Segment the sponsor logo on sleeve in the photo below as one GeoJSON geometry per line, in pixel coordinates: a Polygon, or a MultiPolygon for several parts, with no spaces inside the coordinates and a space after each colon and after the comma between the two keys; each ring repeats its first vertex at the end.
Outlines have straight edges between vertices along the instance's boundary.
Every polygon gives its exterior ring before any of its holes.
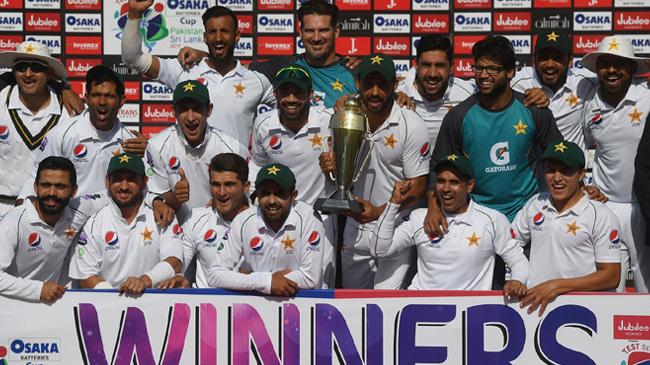
{"type": "Polygon", "coordinates": [[[374,0],[374,10],[383,11],[402,11],[406,10],[406,11],[410,10],[410,0],[374,0]]]}
{"type": "Polygon", "coordinates": [[[374,14],[374,33],[409,33],[410,29],[410,18],[408,14],[374,14]]]}
{"type": "Polygon", "coordinates": [[[81,13],[67,13],[65,16],[65,28],[66,32],[85,33],[100,33],[102,29],[101,24],[101,14],[81,13]]]}
{"type": "Polygon", "coordinates": [[[412,14],[412,33],[449,33],[449,14],[437,14],[412,14]]]}
{"type": "Polygon", "coordinates": [[[624,11],[620,12],[616,12],[614,17],[615,21],[614,26],[614,30],[633,30],[637,31],[642,30],[650,30],[650,12],[631,12],[624,11]]]}
{"type": "Polygon", "coordinates": [[[23,13],[19,12],[4,12],[0,14],[0,31],[23,31],[23,13]]]}
{"type": "Polygon", "coordinates": [[[412,6],[413,10],[418,11],[441,10],[449,10],[449,0],[412,0],[412,6]]]}
{"type": "Polygon", "coordinates": [[[374,49],[375,53],[381,53],[392,56],[409,56],[410,37],[376,37],[374,40],[374,49]]]}
{"type": "Polygon", "coordinates": [[[262,55],[290,55],[294,54],[294,38],[291,36],[261,36],[257,38],[257,54],[262,55]]]}
{"type": "Polygon", "coordinates": [[[337,53],[344,55],[369,55],[371,52],[371,42],[370,37],[338,37],[336,43],[335,48],[337,53]]]}
{"type": "MultiPolygon", "coordinates": [[[[62,54],[61,41],[61,36],[56,36],[28,35],[25,40],[30,41],[35,41],[47,46],[52,54],[62,54]]],[[[68,36],[68,43],[72,37],[68,36]]]]}
{"type": "Polygon", "coordinates": [[[337,7],[341,10],[347,11],[352,10],[371,10],[371,0],[337,0],[336,3],[337,7]]]}
{"type": "Polygon", "coordinates": [[[102,4],[101,0],[65,0],[64,6],[66,10],[102,10],[102,4]]]}
{"type": "Polygon", "coordinates": [[[25,0],[25,8],[28,9],[59,9],[61,8],[61,4],[60,0],[25,0]]]}
{"type": "Polygon", "coordinates": [[[240,41],[235,44],[234,55],[236,57],[253,57],[253,42],[252,37],[240,37],[240,41]]]}
{"type": "Polygon", "coordinates": [[[101,36],[66,36],[66,54],[85,54],[102,55],[102,40],[101,36]]]}
{"type": "Polygon", "coordinates": [[[56,12],[27,12],[25,15],[25,32],[61,32],[61,14],[56,12]]]}
{"type": "Polygon", "coordinates": [[[532,17],[530,12],[498,12],[494,14],[494,31],[530,31],[531,29],[532,17]]]}
{"type": "Polygon", "coordinates": [[[457,12],[454,16],[454,31],[473,32],[487,32],[491,31],[491,13],[487,12],[457,12]]]}
{"type": "Polygon", "coordinates": [[[494,8],[499,9],[530,9],[532,5],[531,0],[494,0],[494,8]]]}
{"type": "Polygon", "coordinates": [[[612,29],[612,12],[574,12],[574,31],[603,31],[612,29]]]}

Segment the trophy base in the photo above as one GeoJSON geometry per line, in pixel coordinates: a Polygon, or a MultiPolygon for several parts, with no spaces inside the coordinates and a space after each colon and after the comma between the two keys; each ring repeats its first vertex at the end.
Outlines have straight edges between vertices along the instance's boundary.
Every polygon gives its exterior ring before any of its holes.
{"type": "Polygon", "coordinates": [[[354,200],[331,198],[318,198],[315,204],[314,208],[323,212],[324,213],[334,214],[355,213],[357,214],[362,212],[362,206],[358,201],[354,200]]]}

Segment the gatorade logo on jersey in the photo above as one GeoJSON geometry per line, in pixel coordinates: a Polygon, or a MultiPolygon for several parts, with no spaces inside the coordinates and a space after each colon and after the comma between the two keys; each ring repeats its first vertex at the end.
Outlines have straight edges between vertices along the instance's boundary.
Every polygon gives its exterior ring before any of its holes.
{"type": "Polygon", "coordinates": [[[249,245],[252,251],[251,250],[251,255],[262,255],[261,251],[263,247],[264,243],[262,239],[260,237],[256,236],[250,240],[249,245]]]}
{"type": "Polygon", "coordinates": [[[105,250],[114,250],[119,248],[118,241],[119,241],[117,233],[113,231],[109,231],[107,232],[106,232],[104,237],[106,245],[105,250]]]}
{"type": "Polygon", "coordinates": [[[320,239],[321,241],[320,235],[317,231],[313,231],[308,238],[308,242],[309,244],[308,249],[312,251],[319,251],[318,245],[320,244],[320,239]]]}
{"type": "Polygon", "coordinates": [[[172,171],[176,171],[179,169],[180,165],[180,161],[176,156],[172,156],[169,160],[168,163],[169,167],[172,171]]]}
{"type": "Polygon", "coordinates": [[[9,130],[7,126],[3,125],[0,125],[0,141],[4,141],[8,139],[9,134],[9,130]]]}
{"type": "Polygon", "coordinates": [[[76,159],[84,159],[87,155],[87,147],[83,144],[78,144],[74,147],[73,152],[73,153],[76,159]]]}
{"type": "Polygon", "coordinates": [[[492,146],[490,150],[489,155],[491,161],[495,166],[486,167],[484,172],[488,173],[505,172],[515,170],[517,166],[515,165],[507,165],[510,161],[509,148],[508,142],[497,142],[492,146]]]}
{"type": "Polygon", "coordinates": [[[430,159],[431,155],[431,151],[430,144],[428,143],[424,143],[420,149],[419,152],[420,156],[419,161],[422,162],[422,161],[430,159]]]}

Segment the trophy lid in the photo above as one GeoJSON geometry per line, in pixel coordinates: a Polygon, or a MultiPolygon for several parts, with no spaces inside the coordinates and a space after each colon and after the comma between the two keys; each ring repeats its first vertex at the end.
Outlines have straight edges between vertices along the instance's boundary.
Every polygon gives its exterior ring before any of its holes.
{"type": "Polygon", "coordinates": [[[340,128],[354,130],[365,131],[366,127],[365,116],[361,110],[360,105],[356,98],[348,98],[344,103],[344,109],[339,111],[332,115],[330,122],[330,128],[340,128]]]}

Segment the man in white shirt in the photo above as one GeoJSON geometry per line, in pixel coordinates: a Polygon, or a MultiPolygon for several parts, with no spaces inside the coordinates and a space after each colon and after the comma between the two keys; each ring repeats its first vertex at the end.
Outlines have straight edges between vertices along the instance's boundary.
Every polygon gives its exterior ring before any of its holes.
{"type": "Polygon", "coordinates": [[[36,195],[35,199],[28,199],[25,203],[10,210],[0,221],[0,228],[3,233],[3,238],[0,242],[0,294],[25,300],[52,302],[63,296],[67,282],[67,265],[63,263],[68,259],[72,245],[84,223],[105,202],[90,196],[72,199],[77,190],[75,168],[67,158],[51,156],[39,163],[35,185],[36,195]]]}
{"type": "Polygon", "coordinates": [[[255,194],[259,200],[258,207],[252,207],[236,216],[232,222],[228,237],[224,244],[218,247],[215,261],[208,271],[208,283],[213,287],[242,290],[254,290],[277,296],[291,296],[299,289],[319,288],[322,282],[323,248],[326,239],[323,226],[318,215],[311,206],[295,200],[297,193],[295,176],[288,167],[280,164],[270,164],[262,167],[255,180],[256,189],[255,194]],[[245,272],[233,271],[240,262],[245,272]]]}
{"type": "Polygon", "coordinates": [[[109,161],[112,157],[122,152],[128,152],[144,156],[147,140],[142,134],[132,131],[122,124],[117,116],[120,108],[125,101],[123,80],[111,69],[101,64],[90,69],[86,75],[86,100],[88,107],[83,113],[71,119],[70,123],[60,124],[56,127],[43,139],[30,176],[24,184],[19,196],[23,198],[33,194],[33,185],[36,169],[40,161],[49,156],[61,156],[70,159],[75,166],[78,178],[78,195],[92,194],[105,189],[104,179],[109,161]]]}
{"type": "Polygon", "coordinates": [[[449,155],[435,166],[436,179],[434,187],[449,225],[448,231],[442,236],[431,236],[426,234],[423,227],[426,209],[415,209],[409,216],[402,220],[398,219],[398,209],[405,201],[412,183],[397,181],[388,205],[379,219],[377,236],[370,246],[373,256],[382,257],[416,246],[418,271],[408,289],[423,290],[490,290],[492,286],[492,277],[496,253],[512,268],[512,279],[507,282],[503,289],[506,295],[524,296],[526,289],[526,281],[528,277],[528,263],[521,247],[510,237],[508,220],[503,214],[472,201],[470,194],[475,184],[474,169],[469,159],[461,155],[449,155]]]}
{"type": "Polygon", "coordinates": [[[544,176],[548,193],[540,193],[531,198],[517,215],[512,223],[512,236],[522,247],[530,242],[530,268],[528,284],[529,289],[520,304],[522,308],[529,306],[528,312],[532,314],[539,306],[539,316],[543,314],[547,305],[559,295],[573,291],[588,291],[609,290],[617,287],[620,277],[621,239],[616,218],[604,204],[591,200],[580,188],[585,175],[585,161],[583,149],[577,144],[564,139],[550,143],[542,156],[544,176]]]}
{"type": "Polygon", "coordinates": [[[125,64],[173,89],[180,82],[188,80],[198,80],[210,89],[211,101],[216,111],[208,120],[209,125],[223,130],[228,134],[236,138],[245,146],[249,146],[252,127],[258,105],[263,104],[273,107],[275,103],[270,82],[263,75],[245,68],[234,56],[234,48],[240,37],[236,15],[226,7],[214,6],[206,10],[202,17],[205,29],[204,40],[208,49],[208,56],[186,70],[173,58],[167,59],[142,53],[142,41],[140,33],[142,16],[153,3],[153,0],[129,0],[129,13],[122,37],[122,57],[125,64]]]}
{"type": "Polygon", "coordinates": [[[105,182],[112,201],[89,219],[80,235],[70,266],[69,274],[71,278],[79,280],[81,288],[118,288],[122,292],[129,294],[138,294],[172,277],[181,270],[183,265],[182,230],[174,220],[170,229],[164,229],[156,223],[153,210],[143,199],[147,181],[144,164],[138,155],[123,153],[113,157],[109,163],[105,182]]]}
{"type": "MultiPolygon", "coordinates": [[[[404,286],[412,255],[410,250],[376,260],[370,255],[370,243],[376,231],[377,220],[384,210],[389,199],[395,181],[408,179],[412,184],[408,201],[401,207],[406,210],[422,199],[425,193],[432,148],[427,130],[422,119],[414,111],[399,108],[394,100],[394,91],[397,86],[394,62],[390,57],[380,54],[374,54],[363,58],[358,68],[359,72],[357,82],[361,95],[361,103],[365,109],[369,126],[369,133],[374,145],[371,151],[364,149],[360,152],[361,157],[370,153],[368,166],[361,174],[357,182],[353,184],[353,193],[362,206],[362,212],[357,214],[350,213],[346,222],[343,236],[342,263],[342,278],[344,288],[367,288],[398,289],[404,286]]],[[[334,173],[336,167],[334,152],[322,153],[320,161],[323,173],[334,173]]]]}
{"type": "Polygon", "coordinates": [[[626,245],[630,263],[630,268],[628,273],[626,254],[623,249],[623,272],[619,289],[625,284],[625,278],[632,275],[636,291],[647,292],[650,284],[650,248],[645,245],[645,231],[646,223],[633,190],[633,181],[635,173],[634,163],[640,139],[650,111],[650,89],[646,80],[633,79],[633,75],[640,75],[650,71],[647,58],[635,57],[633,46],[629,38],[622,36],[609,36],[602,40],[597,51],[587,54],[582,60],[584,67],[598,75],[599,87],[583,108],[582,124],[587,146],[595,146],[595,154],[593,166],[593,184],[610,199],[606,204],[619,219],[621,238],[626,245]]]}
{"type": "Polygon", "coordinates": [[[512,89],[519,92],[524,93],[526,89],[535,88],[541,88],[546,94],[550,100],[550,108],[555,118],[558,129],[565,139],[578,144],[586,154],[587,150],[582,131],[581,112],[586,100],[597,86],[597,80],[592,73],[570,68],[573,44],[569,33],[558,30],[554,30],[544,34],[540,34],[536,43],[533,59],[534,67],[525,67],[517,72],[511,82],[512,89]]]}
{"type": "Polygon", "coordinates": [[[151,193],[161,195],[169,206],[176,210],[177,219],[181,225],[189,215],[192,208],[205,207],[211,197],[208,170],[211,158],[220,153],[235,153],[247,159],[248,151],[238,140],[208,125],[207,119],[213,110],[208,90],[204,85],[194,79],[178,83],[173,94],[174,113],[177,123],[161,132],[152,138],[147,148],[146,159],[149,166],[148,173],[148,188],[151,193]]]}
{"type": "Polygon", "coordinates": [[[66,124],[70,117],[61,103],[56,93],[47,83],[51,80],[64,80],[67,76],[65,66],[58,60],[50,55],[50,50],[40,42],[26,41],[19,44],[16,51],[0,52],[0,67],[11,68],[17,85],[4,87],[0,92],[0,168],[3,172],[3,177],[0,181],[0,217],[13,207],[24,183],[27,179],[37,154],[37,149],[48,132],[58,124],[66,124]]]}

